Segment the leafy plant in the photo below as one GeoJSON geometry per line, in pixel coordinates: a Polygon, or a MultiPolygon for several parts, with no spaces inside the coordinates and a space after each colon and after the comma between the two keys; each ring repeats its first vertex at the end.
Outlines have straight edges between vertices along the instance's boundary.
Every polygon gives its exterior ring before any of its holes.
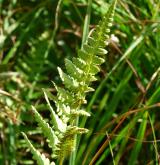
{"type": "MultiPolygon", "coordinates": [[[[103,48],[108,44],[110,29],[111,28],[116,4],[116,0],[114,0],[110,6],[107,13],[88,37],[86,42],[82,45],[82,49],[78,51],[78,57],[71,60],[67,59],[65,61],[66,73],[58,66],[58,71],[61,79],[64,85],[64,88],[60,87],[53,83],[57,91],[57,95],[52,95],[52,93],[44,89],[44,95],[49,109],[51,114],[51,125],[43,119],[41,115],[38,112],[35,107],[32,107],[33,112],[36,120],[39,126],[42,130],[44,135],[47,139],[47,141],[52,150],[52,157],[58,159],[59,163],[63,164],[64,159],[70,155],[75,148],[76,142],[76,135],[79,134],[87,133],[88,129],[84,128],[80,128],[76,123],[78,116],[90,116],[90,114],[81,108],[81,104],[86,104],[87,102],[85,97],[88,92],[94,91],[94,89],[90,87],[91,82],[96,81],[95,75],[100,71],[100,65],[105,62],[104,56],[108,52],[103,48]],[[50,100],[54,101],[55,106],[51,105],[50,100]],[[53,109],[56,108],[56,111],[53,109]]],[[[35,158],[38,164],[43,165],[50,164],[49,160],[42,154],[37,150],[34,147],[28,139],[26,135],[23,133],[27,144],[35,158]]]]}

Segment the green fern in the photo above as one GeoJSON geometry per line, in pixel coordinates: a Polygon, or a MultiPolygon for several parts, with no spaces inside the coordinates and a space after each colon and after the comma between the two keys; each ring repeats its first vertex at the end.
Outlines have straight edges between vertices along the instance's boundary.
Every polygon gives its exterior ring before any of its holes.
{"type": "Polygon", "coordinates": [[[54,153],[55,144],[58,143],[58,139],[53,130],[45,120],[43,120],[42,116],[39,114],[35,108],[35,107],[32,106],[32,109],[34,113],[35,119],[38,123],[39,127],[41,128],[44,133],[44,134],[48,141],[50,147],[51,147],[53,151],[54,153]]]}
{"type": "Polygon", "coordinates": [[[37,160],[38,165],[55,165],[55,163],[53,162],[50,163],[49,159],[45,157],[45,155],[40,153],[38,150],[36,150],[27,137],[25,133],[22,132],[22,134],[24,137],[26,141],[27,146],[29,147],[33,155],[33,157],[36,161],[37,160]]]}
{"type": "MultiPolygon", "coordinates": [[[[36,120],[43,131],[44,134],[48,141],[49,145],[53,151],[53,157],[59,159],[63,159],[71,153],[75,148],[75,134],[81,134],[89,132],[87,129],[75,126],[75,122],[77,117],[82,115],[85,116],[90,116],[90,114],[81,109],[81,105],[87,103],[85,97],[88,92],[94,91],[94,89],[90,87],[91,82],[96,81],[95,75],[100,71],[100,66],[104,61],[104,56],[108,52],[104,49],[108,42],[110,30],[112,24],[116,2],[116,0],[114,0],[109,9],[107,13],[100,22],[93,32],[91,33],[86,42],[82,47],[82,49],[78,51],[78,57],[73,59],[72,61],[67,59],[65,61],[66,73],[60,68],[58,66],[58,71],[61,79],[65,87],[64,88],[58,87],[55,83],[54,85],[57,91],[57,95],[53,96],[49,91],[45,90],[44,91],[45,98],[47,102],[48,107],[51,113],[51,121],[52,127],[50,127],[48,123],[44,120],[34,107],[33,108],[36,120]],[[51,105],[49,100],[55,101],[56,111],[54,111],[51,105]]],[[[29,147],[34,155],[39,155],[39,152],[33,149],[33,146],[29,142],[26,137],[24,138],[27,139],[27,143],[29,147]]],[[[41,157],[36,156],[35,159],[40,159],[41,157]]]]}

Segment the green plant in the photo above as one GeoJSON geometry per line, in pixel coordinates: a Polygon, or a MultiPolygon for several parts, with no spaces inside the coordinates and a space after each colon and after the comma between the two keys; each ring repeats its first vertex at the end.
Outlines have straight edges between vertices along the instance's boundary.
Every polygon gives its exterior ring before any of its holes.
{"type": "MultiPolygon", "coordinates": [[[[103,48],[108,44],[110,29],[113,19],[116,2],[116,0],[114,0],[109,8],[107,13],[93,32],[89,35],[86,42],[82,45],[82,49],[78,51],[78,57],[71,60],[67,59],[65,60],[66,74],[62,69],[58,67],[58,71],[61,79],[64,85],[64,88],[62,88],[53,83],[57,91],[57,95],[55,96],[51,94],[48,90],[43,90],[45,98],[51,114],[51,125],[43,119],[41,115],[37,111],[35,107],[32,107],[33,112],[36,120],[39,126],[42,130],[52,150],[52,157],[58,159],[59,164],[63,164],[64,159],[71,154],[71,152],[75,149],[76,141],[76,135],[79,134],[87,133],[88,129],[84,128],[80,128],[76,123],[76,119],[80,116],[90,116],[90,114],[81,108],[81,104],[86,104],[86,93],[93,91],[95,90],[90,87],[91,82],[95,81],[96,79],[95,75],[100,71],[100,65],[105,62],[104,55],[108,52],[103,48]],[[50,100],[54,101],[56,109],[55,112],[52,104],[51,106],[50,100]]],[[[23,133],[27,144],[39,165],[49,165],[50,163],[48,159],[44,155],[37,151],[28,139],[26,135],[23,133]]],[[[53,162],[50,164],[54,164],[53,162]]]]}

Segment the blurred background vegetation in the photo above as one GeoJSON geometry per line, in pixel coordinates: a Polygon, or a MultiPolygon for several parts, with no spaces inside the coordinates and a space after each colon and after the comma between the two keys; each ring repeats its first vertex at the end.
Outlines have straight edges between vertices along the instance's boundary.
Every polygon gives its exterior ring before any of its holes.
{"type": "MultiPolygon", "coordinates": [[[[98,81],[92,85],[96,90],[94,94],[90,93],[87,106],[85,107],[92,115],[89,119],[83,118],[80,119],[80,125],[90,129],[90,133],[78,138],[78,147],[76,157],[76,164],[80,164],[87,165],[92,162],[97,165],[105,164],[134,165],[141,165],[145,164],[156,165],[160,164],[160,131],[160,56],[160,0],[140,0],[136,1],[126,0],[118,0],[112,33],[108,48],[109,53],[106,57],[106,61],[97,77],[98,81]]],[[[91,12],[87,12],[88,0],[64,0],[60,1],[52,0],[0,0],[0,164],[5,165],[24,165],[35,164],[21,134],[22,131],[26,132],[36,147],[48,157],[50,158],[50,150],[47,146],[45,140],[41,134],[41,130],[37,128],[37,125],[30,110],[32,105],[36,105],[37,108],[46,119],[50,116],[49,115],[43,95],[42,88],[48,88],[51,92],[55,92],[51,79],[60,85],[60,83],[57,71],[57,66],[64,67],[64,58],[71,58],[76,56],[77,49],[81,47],[84,23],[86,16],[90,16],[90,29],[94,28],[97,23],[106,12],[110,1],[106,0],[94,0],[90,1],[91,12]]]]}

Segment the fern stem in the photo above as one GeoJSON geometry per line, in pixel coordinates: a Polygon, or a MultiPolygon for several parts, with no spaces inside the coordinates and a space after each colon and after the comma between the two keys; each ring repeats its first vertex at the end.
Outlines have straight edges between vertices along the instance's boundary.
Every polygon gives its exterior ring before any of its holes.
{"type": "Polygon", "coordinates": [[[59,165],[63,165],[64,159],[64,157],[62,157],[59,162],[59,165]]]}
{"type": "MultiPolygon", "coordinates": [[[[74,165],[75,163],[75,161],[77,153],[78,146],[77,143],[77,133],[74,138],[75,140],[74,141],[75,145],[74,143],[75,149],[76,150],[72,152],[70,158],[69,165],[74,165]]],[[[75,124],[78,128],[79,122],[79,117],[77,117],[75,123],[75,124]]]]}

